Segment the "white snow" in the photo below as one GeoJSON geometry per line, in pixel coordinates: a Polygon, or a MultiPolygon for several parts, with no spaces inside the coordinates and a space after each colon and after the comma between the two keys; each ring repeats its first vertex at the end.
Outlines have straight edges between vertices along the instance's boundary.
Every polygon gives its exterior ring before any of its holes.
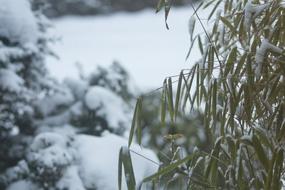
{"type": "Polygon", "coordinates": [[[77,166],[72,166],[68,168],[67,169],[63,176],[60,180],[56,185],[59,189],[77,190],[86,190],[79,175],[78,168],[77,166]]]}
{"type": "MultiPolygon", "coordinates": [[[[78,145],[79,147],[77,152],[81,155],[85,155],[81,158],[80,165],[80,175],[85,183],[86,187],[91,189],[95,187],[101,190],[111,190],[118,189],[117,185],[118,169],[118,161],[119,151],[122,146],[127,146],[127,140],[121,137],[111,134],[109,134],[103,137],[93,137],[85,135],[82,135],[77,138],[78,145]]],[[[151,162],[135,154],[131,153],[132,161],[134,169],[135,176],[137,184],[141,182],[143,178],[148,176],[156,172],[158,168],[158,166],[151,162]]],[[[157,158],[153,152],[149,150],[143,149],[143,150],[137,145],[133,145],[131,149],[156,162],[158,162],[157,158]]],[[[126,189],[126,187],[122,189],[126,189]]]]}
{"type": "Polygon", "coordinates": [[[65,80],[64,78],[64,82],[69,88],[70,90],[71,88],[72,93],[75,97],[77,99],[81,99],[84,95],[85,94],[88,87],[88,85],[87,81],[82,80],[78,79],[77,80],[70,78],[66,78],[65,80]]]}
{"type": "Polygon", "coordinates": [[[30,181],[25,180],[22,180],[15,182],[8,186],[9,187],[5,190],[38,190],[39,188],[34,184],[30,181]]]}
{"type": "Polygon", "coordinates": [[[0,89],[5,90],[7,90],[13,92],[20,92],[22,88],[23,83],[24,85],[24,80],[20,77],[14,72],[10,70],[6,69],[0,69],[0,89]]]}
{"type": "Polygon", "coordinates": [[[126,104],[119,96],[115,94],[111,91],[103,87],[98,86],[94,86],[89,88],[85,96],[85,103],[87,107],[91,110],[92,110],[96,111],[96,115],[106,118],[107,121],[111,128],[116,128],[124,124],[124,126],[128,126],[130,122],[130,114],[128,114],[129,110],[126,104]]]}
{"type": "MultiPolygon", "coordinates": [[[[167,75],[179,74],[181,69],[190,67],[200,56],[199,50],[195,48],[187,62],[185,60],[186,55],[190,45],[189,43],[188,24],[189,19],[193,12],[190,6],[183,8],[173,8],[170,13],[169,20],[170,31],[165,28],[164,17],[164,13],[155,14],[153,10],[146,10],[136,13],[118,13],[111,15],[88,17],[66,17],[58,20],[54,20],[55,26],[55,33],[62,37],[62,42],[57,43],[54,47],[55,52],[59,55],[60,60],[48,59],[48,67],[52,75],[61,80],[66,77],[77,77],[78,71],[74,63],[79,62],[83,66],[83,71],[87,74],[93,71],[99,65],[107,65],[116,60],[126,68],[134,78],[135,82],[141,87],[151,88],[160,86],[167,75]]],[[[197,32],[202,31],[198,23],[195,30],[197,32]]],[[[201,13],[201,18],[205,13],[201,13]]]]}
{"type": "Polygon", "coordinates": [[[253,5],[252,0],[248,0],[248,1],[245,6],[244,11],[244,24],[247,31],[249,32],[250,28],[251,25],[253,21],[257,16],[261,14],[261,12],[269,6],[269,4],[268,3],[260,5],[254,4],[253,5]]]}
{"type": "Polygon", "coordinates": [[[36,43],[38,36],[38,28],[35,17],[31,11],[31,9],[30,4],[28,0],[0,0],[0,36],[8,38],[11,42],[18,43],[22,45],[28,45],[36,43]]]}
{"type": "Polygon", "coordinates": [[[260,47],[257,48],[255,56],[255,60],[257,64],[257,66],[255,70],[255,74],[258,78],[261,74],[261,71],[264,59],[268,50],[273,52],[281,54],[283,50],[280,48],[270,43],[268,39],[263,39],[261,43],[260,47]]]}

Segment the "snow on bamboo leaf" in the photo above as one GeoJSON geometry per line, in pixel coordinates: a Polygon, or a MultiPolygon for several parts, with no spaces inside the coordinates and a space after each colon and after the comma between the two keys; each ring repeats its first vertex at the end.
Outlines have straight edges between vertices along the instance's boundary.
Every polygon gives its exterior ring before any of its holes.
{"type": "Polygon", "coordinates": [[[259,48],[257,48],[255,56],[255,60],[257,65],[256,64],[255,74],[258,79],[261,75],[261,73],[263,65],[264,60],[266,56],[266,52],[267,54],[269,50],[270,51],[278,54],[282,54],[282,49],[270,43],[268,39],[263,39],[259,48]]]}

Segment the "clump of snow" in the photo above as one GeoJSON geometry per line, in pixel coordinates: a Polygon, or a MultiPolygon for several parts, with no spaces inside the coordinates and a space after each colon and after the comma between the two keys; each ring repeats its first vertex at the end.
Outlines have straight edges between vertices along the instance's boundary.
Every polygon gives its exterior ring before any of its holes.
{"type": "Polygon", "coordinates": [[[249,33],[250,27],[254,19],[264,11],[269,5],[268,3],[261,5],[257,5],[252,3],[252,0],[248,0],[248,1],[245,6],[244,11],[244,23],[245,27],[249,33]]]}
{"type": "Polygon", "coordinates": [[[268,39],[263,39],[261,43],[260,47],[257,48],[255,56],[255,59],[257,66],[255,70],[255,73],[257,77],[260,77],[263,63],[265,57],[267,52],[270,51],[280,54],[281,54],[283,50],[280,48],[270,43],[268,39]]]}
{"type": "Polygon", "coordinates": [[[98,86],[94,86],[90,88],[89,88],[85,96],[85,103],[89,110],[96,111],[96,115],[97,115],[106,119],[111,128],[116,128],[120,126],[125,126],[130,122],[130,118],[128,113],[129,111],[127,106],[125,102],[119,97],[114,93],[107,89],[103,87],[98,86]]]}
{"type": "Polygon", "coordinates": [[[24,55],[24,51],[22,49],[15,47],[9,47],[5,46],[0,40],[0,61],[4,63],[8,63],[9,62],[11,58],[17,59],[23,57],[24,55]]]}
{"type": "Polygon", "coordinates": [[[20,77],[14,72],[10,70],[6,69],[0,69],[0,89],[5,90],[7,90],[13,92],[20,92],[23,84],[24,84],[24,80],[20,77]]]}
{"type": "Polygon", "coordinates": [[[44,133],[39,135],[35,138],[35,139],[30,148],[31,150],[27,157],[28,162],[33,163],[37,165],[37,169],[43,170],[43,168],[47,168],[62,167],[69,165],[74,159],[73,155],[72,155],[70,150],[68,149],[69,143],[70,140],[66,137],[65,136],[53,133],[44,133]]]}
{"type": "Polygon", "coordinates": [[[36,105],[39,110],[43,115],[43,116],[47,116],[48,115],[58,107],[61,106],[66,106],[71,104],[74,100],[73,94],[67,89],[64,89],[60,91],[62,92],[58,92],[50,96],[46,96],[46,97],[40,100],[36,103],[36,105]]]}
{"type": "Polygon", "coordinates": [[[68,78],[64,79],[64,84],[66,84],[72,92],[72,93],[75,97],[77,99],[81,99],[83,97],[87,90],[88,86],[88,82],[87,82],[83,80],[78,79],[76,80],[71,78],[68,78]]]}
{"type": "Polygon", "coordinates": [[[0,36],[8,39],[14,43],[20,43],[21,45],[36,44],[38,37],[38,28],[36,20],[34,15],[31,10],[30,2],[27,0],[0,0],[0,36]]]}

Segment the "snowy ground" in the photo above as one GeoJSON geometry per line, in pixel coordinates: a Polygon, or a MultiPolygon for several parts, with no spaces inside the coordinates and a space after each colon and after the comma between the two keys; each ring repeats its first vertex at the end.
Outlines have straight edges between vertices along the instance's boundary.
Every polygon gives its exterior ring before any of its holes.
{"type": "Polygon", "coordinates": [[[185,59],[189,46],[188,21],[193,11],[189,8],[172,9],[169,18],[170,31],[165,28],[163,11],[159,14],[155,14],[153,10],[146,10],[136,13],[118,13],[111,15],[88,17],[66,17],[58,20],[54,20],[55,30],[57,35],[62,37],[62,40],[53,47],[55,51],[59,56],[61,60],[48,59],[48,67],[54,77],[55,76],[60,80],[67,76],[72,77],[78,77],[78,71],[74,63],[78,62],[82,65],[85,73],[89,73],[98,65],[106,65],[110,64],[115,60],[119,61],[130,73],[140,88],[154,88],[160,86],[164,78],[169,75],[178,74],[181,69],[185,68],[189,68],[191,63],[201,55],[197,53],[192,53],[192,58],[186,61],[185,59]]]}

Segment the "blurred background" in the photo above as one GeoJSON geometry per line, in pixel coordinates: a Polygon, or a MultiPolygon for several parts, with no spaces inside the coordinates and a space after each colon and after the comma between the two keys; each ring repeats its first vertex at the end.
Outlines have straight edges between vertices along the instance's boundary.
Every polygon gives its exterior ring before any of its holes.
{"type": "MultiPolygon", "coordinates": [[[[118,153],[121,146],[126,146],[136,100],[140,95],[161,86],[165,77],[179,74],[181,69],[189,68],[201,56],[195,48],[187,60],[185,59],[190,45],[190,37],[188,31],[188,23],[193,12],[187,0],[177,0],[171,9],[168,21],[170,29],[166,29],[163,11],[155,13],[157,1],[153,0],[29,0],[0,0],[2,6],[0,10],[0,80],[0,112],[0,189],[18,190],[27,189],[62,189],[66,190],[105,189],[117,189],[117,169],[118,153]]],[[[132,148],[155,162],[169,163],[174,140],[176,148],[182,147],[180,156],[193,152],[196,146],[206,151],[210,148],[211,144],[204,127],[201,113],[197,110],[192,113],[191,117],[181,114],[173,128],[169,118],[166,121],[167,128],[161,128],[160,117],[160,92],[156,91],[145,97],[142,116],[143,146],[151,149],[140,149],[137,144],[132,148]],[[170,134],[184,134],[176,139],[168,140],[170,134]]],[[[134,166],[138,183],[145,177],[156,171],[158,166],[141,157],[133,155],[134,166]]],[[[173,180],[173,188],[177,190],[177,182],[173,180]]]]}
{"type": "Polygon", "coordinates": [[[57,55],[59,59],[52,58],[48,60],[49,64],[47,65],[52,75],[61,80],[66,77],[79,77],[78,66],[81,66],[82,74],[88,74],[98,65],[109,65],[114,61],[119,62],[122,66],[128,70],[136,84],[144,89],[148,89],[157,87],[161,85],[163,80],[166,76],[179,73],[181,69],[189,67],[189,63],[194,62],[194,56],[186,62],[185,58],[190,45],[188,30],[188,21],[192,13],[189,1],[182,0],[174,1],[174,6],[170,12],[169,21],[170,30],[166,29],[164,21],[164,12],[155,13],[155,9],[158,2],[154,0],[137,0],[133,1],[129,0],[63,0],[61,1],[53,0],[47,1],[35,1],[36,5],[42,7],[44,13],[52,20],[53,30],[49,31],[59,40],[51,47],[57,55]]]}

